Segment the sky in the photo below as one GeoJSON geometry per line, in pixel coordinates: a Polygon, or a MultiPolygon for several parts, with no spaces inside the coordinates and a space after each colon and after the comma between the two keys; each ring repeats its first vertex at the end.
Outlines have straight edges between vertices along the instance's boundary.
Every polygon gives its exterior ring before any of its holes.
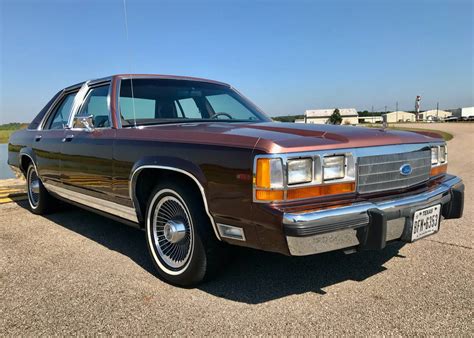
{"type": "Polygon", "coordinates": [[[384,1],[380,0],[286,1],[197,1],[142,1],[126,0],[129,37],[127,41],[123,0],[40,1],[14,0],[0,0],[0,123],[30,121],[57,91],[67,86],[89,79],[120,73],[153,73],[203,77],[230,83],[271,116],[303,114],[306,109],[354,107],[359,110],[394,110],[397,102],[400,110],[413,110],[416,95],[422,95],[421,109],[444,108],[454,108],[474,105],[474,27],[473,0],[412,0],[384,1]]]}

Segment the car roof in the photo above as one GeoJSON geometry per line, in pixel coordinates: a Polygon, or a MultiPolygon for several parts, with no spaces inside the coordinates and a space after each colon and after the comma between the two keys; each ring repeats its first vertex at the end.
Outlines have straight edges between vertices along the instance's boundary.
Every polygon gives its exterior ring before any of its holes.
{"type": "Polygon", "coordinates": [[[140,78],[154,78],[159,79],[182,80],[193,81],[211,83],[220,85],[228,87],[232,87],[228,84],[223,82],[202,78],[185,76],[172,75],[156,74],[116,74],[109,76],[100,78],[92,79],[85,81],[77,83],[78,84],[70,85],[62,90],[67,91],[77,89],[84,85],[86,82],[90,84],[95,84],[99,83],[113,80],[115,78],[119,79],[140,78]]]}
{"type": "Polygon", "coordinates": [[[117,74],[112,77],[123,78],[153,78],[162,79],[181,80],[194,81],[212,83],[226,86],[230,87],[230,85],[226,83],[218,81],[203,78],[184,76],[175,75],[155,74],[117,74]]]}

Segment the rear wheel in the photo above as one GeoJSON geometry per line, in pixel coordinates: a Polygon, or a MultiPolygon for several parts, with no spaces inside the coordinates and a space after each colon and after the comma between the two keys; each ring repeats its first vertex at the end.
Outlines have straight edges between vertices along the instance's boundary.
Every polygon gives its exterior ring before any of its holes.
{"type": "Polygon", "coordinates": [[[155,188],[150,197],[147,208],[146,231],[148,248],[155,266],[161,278],[170,283],[181,286],[193,286],[210,277],[219,267],[224,255],[224,246],[216,239],[209,219],[205,213],[201,201],[201,197],[193,191],[178,184],[160,184],[155,188]]]}
{"type": "Polygon", "coordinates": [[[35,214],[45,214],[51,211],[52,206],[53,202],[53,198],[48,192],[42,183],[39,177],[35,167],[32,163],[28,166],[26,178],[27,182],[27,193],[28,201],[30,206],[30,210],[35,214]]]}

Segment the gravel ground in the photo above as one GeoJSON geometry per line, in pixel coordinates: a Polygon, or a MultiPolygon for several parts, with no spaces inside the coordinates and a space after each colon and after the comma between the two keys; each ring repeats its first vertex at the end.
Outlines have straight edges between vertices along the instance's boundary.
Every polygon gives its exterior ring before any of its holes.
{"type": "Polygon", "coordinates": [[[463,219],[444,221],[440,233],[411,245],[391,244],[384,251],[347,255],[338,252],[309,257],[294,258],[241,249],[215,280],[195,289],[181,289],[166,284],[156,278],[146,250],[144,233],[88,212],[71,207],[48,217],[35,216],[28,211],[24,202],[0,205],[0,277],[1,293],[0,316],[0,335],[52,334],[181,335],[275,334],[280,335],[348,334],[368,335],[394,334],[401,335],[473,335],[473,246],[474,130],[474,124],[432,124],[430,128],[441,128],[456,135],[449,145],[450,172],[462,176],[466,185],[465,215],[463,219]]]}

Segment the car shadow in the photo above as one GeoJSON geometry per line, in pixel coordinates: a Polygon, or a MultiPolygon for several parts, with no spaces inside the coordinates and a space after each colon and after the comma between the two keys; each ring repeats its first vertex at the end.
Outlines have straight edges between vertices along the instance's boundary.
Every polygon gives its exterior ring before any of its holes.
{"type": "MultiPolygon", "coordinates": [[[[288,257],[283,255],[244,248],[233,247],[230,260],[222,268],[214,279],[198,286],[199,289],[214,296],[248,304],[257,304],[281,298],[290,295],[312,292],[325,295],[324,289],[332,285],[347,281],[362,281],[386,270],[383,265],[394,257],[405,258],[398,253],[405,243],[399,242],[388,243],[384,250],[363,252],[347,255],[340,251],[302,257],[288,257]]],[[[155,270],[147,250],[144,232],[85,210],[67,205],[57,212],[43,217],[57,224],[92,240],[112,250],[127,256],[146,271],[156,276],[155,270]]],[[[27,201],[18,201],[18,206],[28,209],[27,201]]]]}

